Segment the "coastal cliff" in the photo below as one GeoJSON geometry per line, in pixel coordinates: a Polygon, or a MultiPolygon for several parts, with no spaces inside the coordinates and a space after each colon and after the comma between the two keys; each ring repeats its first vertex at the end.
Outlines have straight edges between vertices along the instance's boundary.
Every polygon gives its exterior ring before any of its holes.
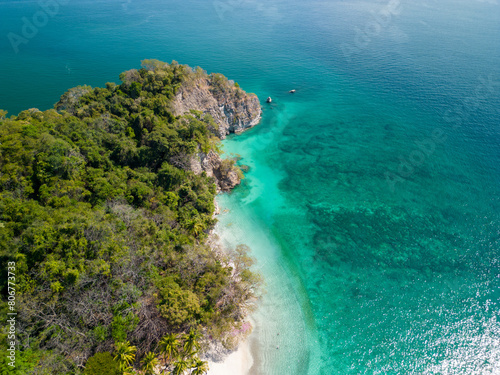
{"type": "Polygon", "coordinates": [[[248,94],[241,90],[238,85],[228,79],[221,74],[212,74],[208,76],[197,77],[192,81],[188,81],[180,87],[173,102],[174,113],[177,115],[188,113],[192,110],[197,110],[209,115],[214,119],[218,126],[216,132],[219,138],[224,139],[229,133],[239,133],[258,124],[261,118],[261,109],[259,101],[255,94],[248,94]]]}
{"type": "Polygon", "coordinates": [[[222,191],[227,192],[237,186],[241,181],[242,174],[240,170],[231,159],[222,159],[220,155],[212,149],[207,152],[200,151],[193,154],[180,154],[173,156],[168,160],[170,164],[182,169],[193,172],[197,175],[204,173],[209,177],[213,178],[218,192],[222,191]]]}
{"type": "MultiPolygon", "coordinates": [[[[173,94],[168,102],[163,103],[164,108],[177,117],[197,111],[210,116],[215,122],[214,134],[223,140],[229,133],[239,133],[258,124],[261,118],[262,111],[258,97],[254,94],[243,91],[238,84],[219,73],[208,74],[202,69],[198,67],[194,69],[186,65],[180,65],[175,61],[169,64],[155,60],[143,60],[143,66],[150,75],[164,77],[164,69],[170,69],[175,74],[181,74],[182,78],[173,86],[173,94]]],[[[139,83],[143,88],[144,78],[136,68],[120,74],[120,78],[126,86],[130,87],[139,83]]],[[[139,89],[138,85],[134,86],[139,89]]]]}
{"type": "MultiPolygon", "coordinates": [[[[132,69],[121,74],[120,78],[123,83],[119,88],[134,98],[134,107],[146,106],[152,109],[156,115],[164,114],[172,118],[180,119],[184,116],[194,117],[203,122],[210,132],[221,141],[230,133],[240,133],[258,124],[262,113],[258,96],[247,93],[240,88],[238,84],[219,73],[208,74],[200,68],[192,68],[186,65],[180,65],[175,61],[170,64],[154,60],[143,60],[143,66],[147,74],[136,69],[132,69]],[[151,102],[140,95],[145,89],[155,94],[164,94],[169,100],[151,102]],[[166,79],[177,83],[168,91],[160,88],[166,79]],[[177,82],[166,74],[168,70],[175,77],[180,77],[177,82]]],[[[182,150],[169,157],[169,163],[179,168],[199,174],[203,172],[214,178],[218,191],[229,191],[240,183],[242,174],[233,162],[221,158],[215,147],[202,151],[199,146],[196,153],[189,150],[182,150]]],[[[57,110],[63,110],[77,116],[94,114],[95,108],[82,107],[81,99],[94,90],[89,86],[80,86],[68,90],[56,105],[57,110]]],[[[144,118],[141,114],[134,119],[136,123],[144,118]]],[[[143,119],[154,124],[155,118],[143,119]]],[[[132,129],[136,132],[143,132],[143,129],[132,129]]]]}
{"type": "MultiPolygon", "coordinates": [[[[180,86],[172,103],[173,113],[177,116],[198,111],[206,115],[210,115],[217,125],[212,127],[212,131],[220,139],[224,139],[229,133],[240,133],[258,124],[261,118],[262,112],[258,98],[255,94],[249,94],[240,89],[238,85],[221,74],[214,73],[209,75],[194,71],[194,78],[186,81],[180,86]]],[[[229,191],[240,183],[241,175],[236,167],[227,160],[222,160],[218,153],[211,150],[207,153],[200,152],[189,158],[189,169],[198,174],[204,172],[215,180],[218,191],[229,191]]]]}

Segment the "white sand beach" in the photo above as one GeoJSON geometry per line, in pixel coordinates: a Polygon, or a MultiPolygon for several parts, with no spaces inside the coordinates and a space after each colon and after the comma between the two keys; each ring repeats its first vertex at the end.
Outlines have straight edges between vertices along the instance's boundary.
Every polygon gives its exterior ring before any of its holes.
{"type": "Polygon", "coordinates": [[[253,359],[251,354],[250,347],[248,340],[246,340],[238,346],[238,350],[234,352],[227,356],[223,362],[209,362],[209,371],[206,375],[247,375],[249,371],[253,364],[253,359]]]}

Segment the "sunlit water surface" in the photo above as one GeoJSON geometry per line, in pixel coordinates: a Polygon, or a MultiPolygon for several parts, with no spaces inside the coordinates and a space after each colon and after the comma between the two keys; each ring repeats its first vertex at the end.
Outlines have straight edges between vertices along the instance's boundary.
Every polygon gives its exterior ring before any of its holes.
{"type": "Polygon", "coordinates": [[[82,84],[102,86],[146,58],[177,61],[223,73],[263,99],[272,95],[273,104],[265,104],[262,124],[244,134],[225,141],[225,152],[241,154],[241,163],[251,167],[244,181],[232,194],[219,197],[223,212],[217,229],[225,244],[248,243],[266,282],[266,292],[254,317],[256,328],[250,341],[256,358],[252,374],[276,375],[339,374],[500,374],[499,273],[500,151],[500,6],[497,1],[307,1],[185,1],[133,0],[79,1],[63,4],[45,21],[39,18],[35,35],[23,36],[23,16],[30,21],[41,8],[37,1],[0,1],[0,107],[14,114],[29,107],[50,108],[67,88],[82,84]],[[10,32],[26,39],[14,49],[8,38],[10,32]]]}

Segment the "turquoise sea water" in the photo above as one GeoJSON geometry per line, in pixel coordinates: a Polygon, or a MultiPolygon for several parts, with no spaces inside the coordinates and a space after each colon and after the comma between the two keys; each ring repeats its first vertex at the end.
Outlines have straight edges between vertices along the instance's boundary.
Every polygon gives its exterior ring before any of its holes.
{"type": "Polygon", "coordinates": [[[252,375],[328,374],[500,374],[500,305],[500,4],[496,1],[359,1],[170,1],[148,0],[68,1],[46,20],[38,19],[37,32],[15,51],[8,39],[9,32],[22,36],[23,16],[30,21],[41,8],[37,1],[0,1],[0,107],[13,114],[28,107],[49,108],[67,88],[83,83],[101,87],[106,81],[116,81],[119,72],[139,66],[141,58],[173,60],[223,73],[263,99],[273,96],[272,105],[264,104],[263,123],[248,132],[225,140],[225,152],[241,154],[241,163],[251,166],[243,185],[219,199],[224,212],[216,229],[227,244],[248,243],[266,280],[266,293],[254,318],[256,329],[250,341],[256,357],[252,375]]]}

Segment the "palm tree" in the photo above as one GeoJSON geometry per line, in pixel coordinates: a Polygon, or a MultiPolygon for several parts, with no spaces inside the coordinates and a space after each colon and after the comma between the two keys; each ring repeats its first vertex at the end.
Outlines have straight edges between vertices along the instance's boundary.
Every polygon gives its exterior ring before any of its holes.
{"type": "Polygon", "coordinates": [[[135,358],[136,347],[131,345],[129,341],[124,342],[119,342],[115,344],[116,354],[114,358],[116,360],[120,363],[120,368],[123,370],[127,369],[130,365],[130,364],[134,362],[135,358]]]}
{"type": "Polygon", "coordinates": [[[159,343],[160,348],[160,352],[163,356],[165,361],[170,362],[174,358],[178,356],[179,352],[179,341],[176,334],[168,334],[161,339],[159,343]]]}
{"type": "Polygon", "coordinates": [[[148,352],[141,361],[145,375],[152,375],[154,372],[155,368],[159,363],[158,359],[156,358],[155,353],[151,352],[148,352]]]}
{"type": "Polygon", "coordinates": [[[203,361],[198,358],[195,358],[192,366],[193,370],[191,373],[191,375],[203,375],[207,373],[209,369],[208,362],[203,361]]]}
{"type": "Polygon", "coordinates": [[[203,231],[204,227],[198,220],[194,219],[192,219],[186,223],[186,227],[190,233],[196,237],[203,231]]]}
{"type": "Polygon", "coordinates": [[[189,368],[189,362],[181,358],[179,358],[177,362],[175,364],[172,374],[175,375],[183,375],[189,368]]]}
{"type": "Polygon", "coordinates": [[[200,346],[198,342],[198,341],[201,337],[201,334],[197,331],[193,329],[192,329],[189,334],[185,335],[183,337],[185,341],[183,346],[184,352],[186,355],[190,354],[195,351],[199,350],[200,346]]]}

